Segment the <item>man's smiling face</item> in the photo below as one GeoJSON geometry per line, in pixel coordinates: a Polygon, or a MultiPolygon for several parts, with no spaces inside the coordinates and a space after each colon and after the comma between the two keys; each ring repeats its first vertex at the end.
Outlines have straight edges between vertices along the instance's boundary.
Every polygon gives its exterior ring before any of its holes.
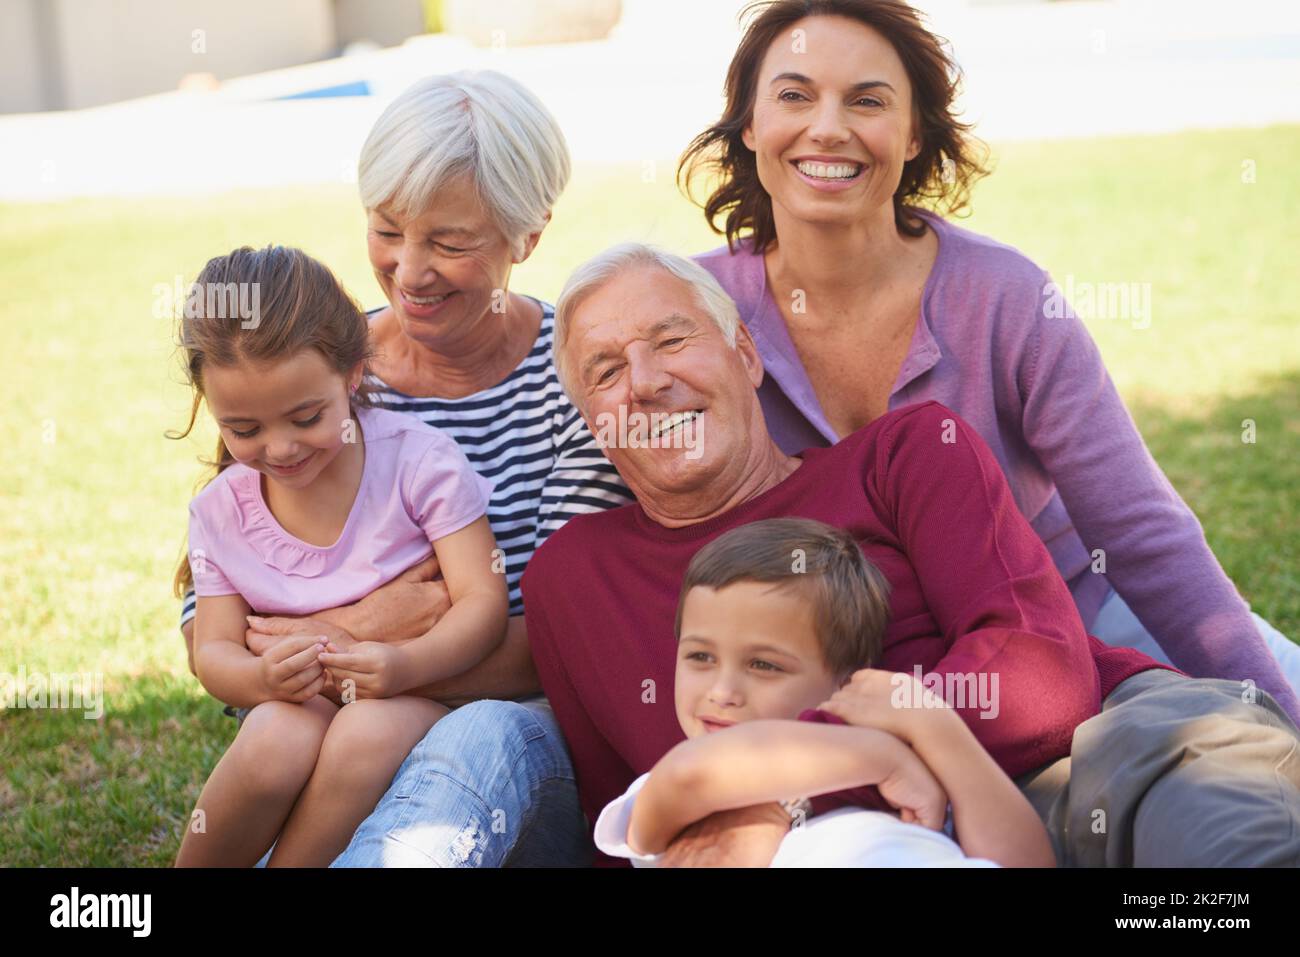
{"type": "MultiPolygon", "coordinates": [[[[612,422],[641,419],[673,423],[685,417],[698,440],[691,448],[669,441],[653,443],[626,442],[621,434],[604,452],[638,498],[699,492],[731,469],[744,468],[747,451],[755,441],[769,442],[755,392],[763,371],[753,343],[743,325],[738,327],[735,347],[728,344],[720,328],[702,308],[689,284],[656,266],[644,265],[627,268],[581,301],[572,314],[564,348],[572,393],[589,427],[597,435],[612,422]]],[[[722,481],[718,488],[729,488],[732,483],[722,481]]],[[[668,428],[660,438],[672,437],[668,428]]]]}

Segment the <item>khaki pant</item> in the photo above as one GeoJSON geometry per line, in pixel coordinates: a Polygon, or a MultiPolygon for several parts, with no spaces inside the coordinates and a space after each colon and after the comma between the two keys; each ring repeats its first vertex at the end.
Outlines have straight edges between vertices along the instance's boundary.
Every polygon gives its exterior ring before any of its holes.
{"type": "Polygon", "coordinates": [[[1136,674],[1118,685],[1104,701],[1102,712],[1076,727],[1070,755],[1016,780],[1046,826],[1061,867],[1138,866],[1229,867],[1300,866],[1300,732],[1268,693],[1255,689],[1255,702],[1244,701],[1240,682],[1216,679],[1192,679],[1161,669],[1136,674]]]}

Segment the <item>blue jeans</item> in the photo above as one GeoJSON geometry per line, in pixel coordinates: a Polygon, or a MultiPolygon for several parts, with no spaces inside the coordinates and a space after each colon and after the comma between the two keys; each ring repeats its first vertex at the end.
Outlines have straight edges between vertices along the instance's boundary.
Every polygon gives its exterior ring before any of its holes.
{"type": "Polygon", "coordinates": [[[484,700],[464,705],[438,721],[402,764],[378,806],[359,827],[345,851],[332,863],[333,867],[464,867],[587,866],[595,853],[579,802],[571,761],[548,701],[539,696],[521,702],[484,700]]]}

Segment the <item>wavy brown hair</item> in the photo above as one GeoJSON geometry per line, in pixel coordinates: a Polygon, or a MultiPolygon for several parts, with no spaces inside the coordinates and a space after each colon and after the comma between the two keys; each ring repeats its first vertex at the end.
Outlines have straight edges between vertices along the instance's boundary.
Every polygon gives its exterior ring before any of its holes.
{"type": "Polygon", "coordinates": [[[910,5],[902,0],[762,0],[744,7],[742,19],[753,16],[730,63],[725,82],[726,107],[720,119],[693,139],[679,161],[676,179],[693,202],[691,186],[699,174],[715,174],[721,182],[702,206],[713,231],[724,234],[733,252],[743,230],[752,234],[754,252],[764,252],[776,239],[771,199],[759,181],[755,156],[742,141],[742,132],[752,119],[760,65],[773,42],[800,20],[812,16],[838,16],[852,19],[880,33],[899,55],[912,87],[914,128],[921,145],[917,156],[906,162],[893,197],[896,229],[909,236],[922,236],[927,226],[908,209],[921,205],[946,213],[959,213],[968,208],[971,185],[986,172],[987,148],[970,134],[971,126],[958,121],[953,110],[961,74],[941,38],[930,32],[910,5]]]}
{"type": "MultiPolygon", "coordinates": [[[[167,438],[185,439],[194,428],[204,392],[204,370],[210,365],[229,367],[247,361],[264,362],[290,358],[304,349],[315,349],[332,369],[345,376],[372,356],[366,315],[327,267],[298,249],[279,245],[257,250],[245,246],[208,261],[192,285],[178,321],[178,343],[193,396],[189,422],[183,431],[168,430],[167,438]],[[240,286],[258,291],[256,321],[241,315],[238,298],[240,286]]],[[[205,486],[235,461],[219,435],[214,459],[204,462],[206,470],[195,491],[205,486]]],[[[182,555],[173,580],[173,591],[178,598],[194,583],[187,555],[182,555]]],[[[353,409],[374,404],[364,378],[351,400],[353,409]]]]}

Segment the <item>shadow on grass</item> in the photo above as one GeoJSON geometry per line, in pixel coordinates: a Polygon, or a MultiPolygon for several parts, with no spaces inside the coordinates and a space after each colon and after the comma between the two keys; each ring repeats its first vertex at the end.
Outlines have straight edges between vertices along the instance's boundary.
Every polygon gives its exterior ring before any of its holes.
{"type": "Polygon", "coordinates": [[[102,718],[86,718],[84,709],[12,709],[0,713],[0,861],[10,866],[168,866],[173,859],[200,787],[234,736],[235,722],[221,713],[221,705],[206,695],[191,676],[152,673],[130,678],[105,675],[102,718]]]}
{"type": "Polygon", "coordinates": [[[1135,400],[1128,405],[1156,460],[1201,521],[1213,551],[1252,608],[1294,641],[1300,638],[1300,478],[1300,370],[1260,380],[1250,392],[1213,401],[1198,409],[1173,411],[1158,402],[1135,400]]]}

